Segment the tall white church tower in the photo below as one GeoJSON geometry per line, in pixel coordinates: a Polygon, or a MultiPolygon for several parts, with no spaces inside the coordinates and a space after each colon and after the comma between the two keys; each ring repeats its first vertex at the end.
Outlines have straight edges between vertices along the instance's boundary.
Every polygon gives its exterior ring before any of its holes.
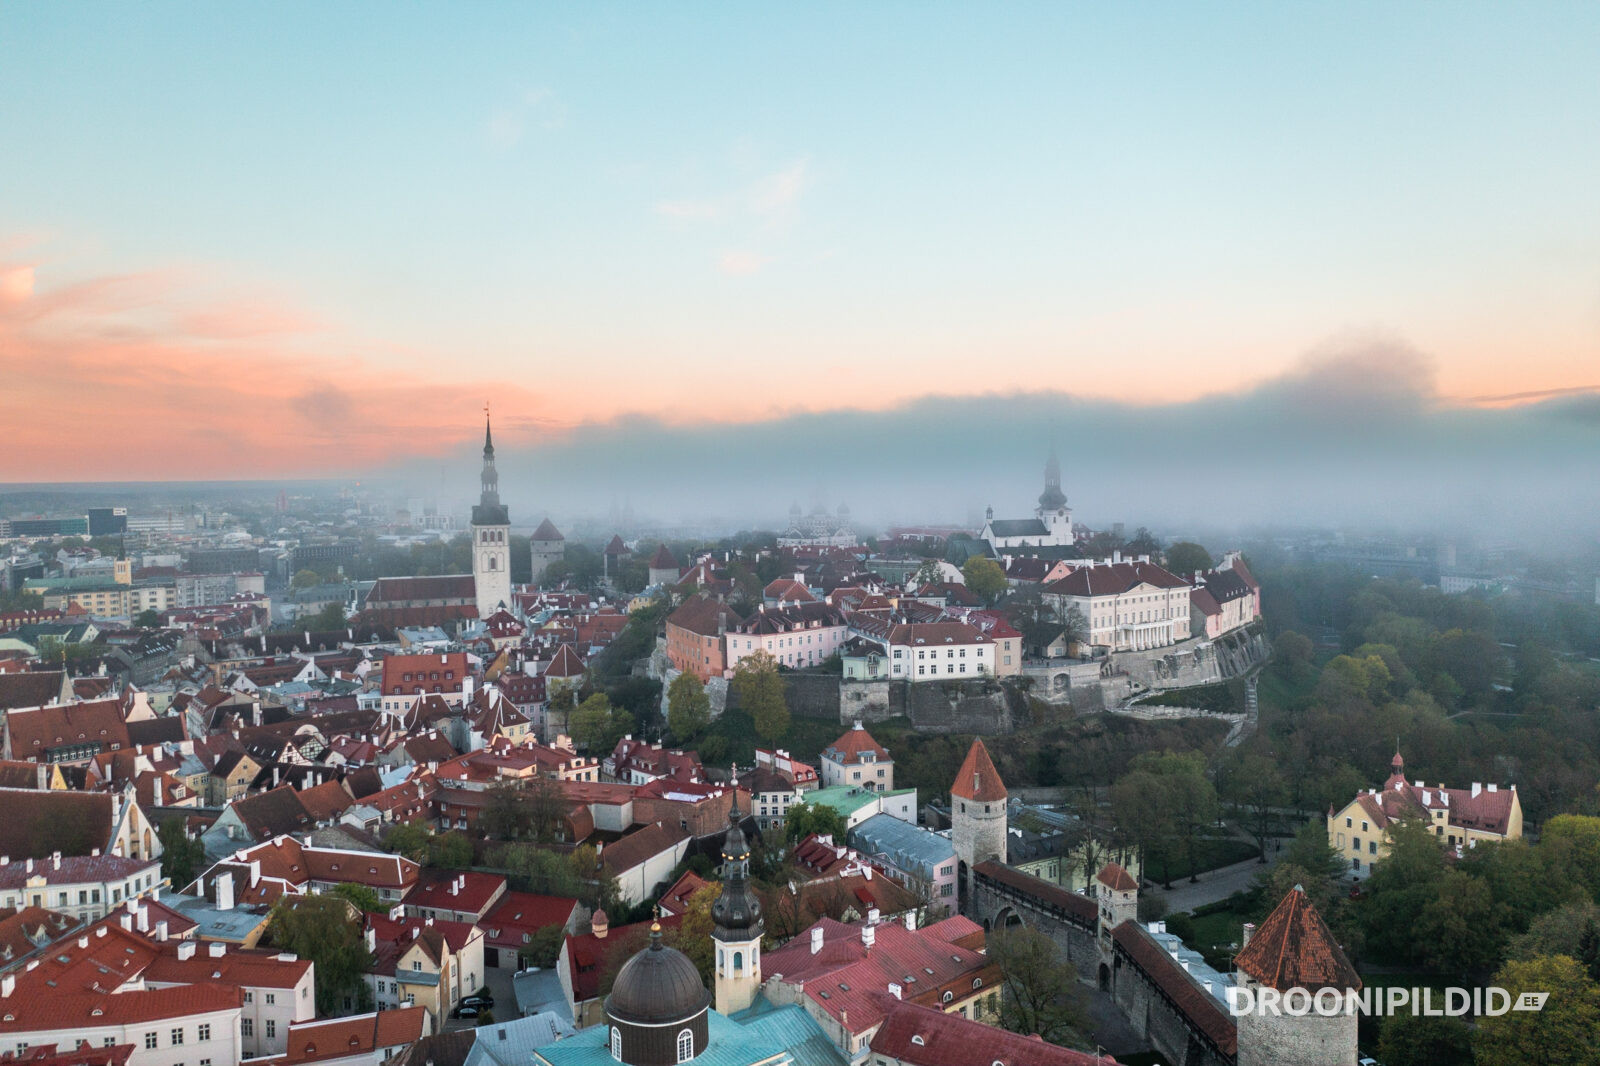
{"type": "Polygon", "coordinates": [[[486,618],[502,607],[509,607],[511,600],[509,521],[508,509],[500,501],[491,430],[487,413],[480,500],[472,509],[471,526],[473,545],[473,571],[477,609],[481,618],[486,618]]]}
{"type": "Polygon", "coordinates": [[[764,931],[761,902],[748,881],[750,851],[741,827],[743,815],[739,808],[736,785],[729,815],[730,824],[723,841],[722,893],[712,906],[711,915],[714,925],[712,935],[715,954],[714,991],[716,1012],[725,1015],[749,1008],[762,982],[760,947],[764,931]]]}

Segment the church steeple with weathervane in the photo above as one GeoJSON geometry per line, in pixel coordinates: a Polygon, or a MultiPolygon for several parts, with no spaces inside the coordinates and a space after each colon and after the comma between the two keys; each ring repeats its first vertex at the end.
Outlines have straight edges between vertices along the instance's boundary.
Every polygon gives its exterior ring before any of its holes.
{"type": "Polygon", "coordinates": [[[761,902],[748,881],[750,850],[741,826],[743,814],[739,808],[736,782],[727,829],[722,846],[722,891],[711,910],[715,956],[715,1010],[725,1016],[749,1007],[761,983],[760,949],[764,930],[761,902]]]}
{"type": "Polygon", "coordinates": [[[1045,487],[1038,499],[1036,514],[1056,543],[1072,544],[1071,519],[1071,510],[1067,505],[1067,498],[1061,487],[1061,469],[1056,447],[1052,444],[1045,468],[1045,487]]]}
{"type": "Polygon", "coordinates": [[[485,410],[485,437],[481,475],[480,502],[472,508],[471,527],[473,546],[473,569],[476,604],[480,618],[486,618],[511,602],[509,511],[500,501],[494,448],[487,404],[485,410]]]}

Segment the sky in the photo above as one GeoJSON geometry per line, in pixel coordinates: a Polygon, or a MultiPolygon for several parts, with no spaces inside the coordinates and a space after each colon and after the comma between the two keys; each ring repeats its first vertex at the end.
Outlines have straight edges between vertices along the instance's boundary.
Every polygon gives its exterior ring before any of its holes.
{"type": "MultiPolygon", "coordinates": [[[[851,4],[847,5],[183,4],[0,4],[0,420],[13,430],[0,457],[0,481],[426,475],[470,458],[489,401],[500,441],[530,466],[529,484],[648,494],[663,487],[636,459],[569,472],[589,441],[635,441],[705,473],[736,455],[780,496],[842,495],[859,453],[910,435],[971,442],[1028,484],[1051,437],[1084,478],[1150,448],[1149,428],[1258,412],[1308,382],[1338,381],[1351,410],[1395,407],[1482,445],[1510,433],[1541,464],[1596,458],[1593,436],[1522,439],[1530,424],[1567,426],[1600,381],[1600,6],[1589,4],[851,4]],[[780,455],[784,440],[843,428],[852,436],[780,455]],[[1036,420],[978,423],[1020,402],[1036,420]]],[[[885,486],[936,483],[914,457],[883,473],[885,486]]],[[[1355,424],[1317,456],[1362,444],[1355,424]]]]}

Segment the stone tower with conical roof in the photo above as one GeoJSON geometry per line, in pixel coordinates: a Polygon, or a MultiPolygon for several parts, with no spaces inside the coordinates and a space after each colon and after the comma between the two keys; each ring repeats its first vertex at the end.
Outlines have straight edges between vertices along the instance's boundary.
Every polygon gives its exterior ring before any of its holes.
{"type": "Polygon", "coordinates": [[[1237,986],[1251,992],[1257,1008],[1237,1013],[1237,1066],[1317,1066],[1356,1062],[1358,1051],[1357,1015],[1354,1011],[1322,1009],[1345,1004],[1347,995],[1361,990],[1362,981],[1301,886],[1297,884],[1253,934],[1246,925],[1246,938],[1235,960],[1237,986]],[[1286,1008],[1277,1011],[1259,1009],[1262,990],[1275,989],[1286,1008]],[[1294,998],[1315,1005],[1304,1013],[1290,1011],[1292,989],[1294,998]]]}
{"type": "Polygon", "coordinates": [[[723,841],[722,891],[711,910],[715,955],[714,978],[715,1010],[725,1016],[751,1006],[762,979],[760,954],[764,925],[760,900],[749,881],[750,850],[741,826],[742,817],[736,788],[729,816],[730,824],[723,841]]]}
{"type": "Polygon", "coordinates": [[[502,607],[509,607],[512,597],[511,592],[509,521],[508,509],[500,500],[494,449],[489,419],[486,414],[480,501],[472,510],[471,525],[476,605],[480,618],[486,618],[502,607]]]}
{"type": "Polygon", "coordinates": [[[999,774],[981,739],[975,738],[951,788],[951,840],[959,861],[958,876],[963,911],[971,897],[973,867],[992,859],[1004,863],[1007,856],[1007,791],[999,774]]]}

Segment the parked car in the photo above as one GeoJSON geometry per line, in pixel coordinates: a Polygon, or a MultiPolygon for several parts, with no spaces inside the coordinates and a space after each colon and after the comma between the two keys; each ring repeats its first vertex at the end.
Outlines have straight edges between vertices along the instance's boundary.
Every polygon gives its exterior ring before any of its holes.
{"type": "Polygon", "coordinates": [[[495,1002],[492,993],[485,991],[463,997],[460,1001],[460,1006],[493,1007],[495,1002]]]}
{"type": "Polygon", "coordinates": [[[482,1008],[478,1006],[470,1005],[464,1005],[456,1007],[451,1013],[452,1017],[460,1019],[474,1019],[478,1017],[482,1008]]]}

